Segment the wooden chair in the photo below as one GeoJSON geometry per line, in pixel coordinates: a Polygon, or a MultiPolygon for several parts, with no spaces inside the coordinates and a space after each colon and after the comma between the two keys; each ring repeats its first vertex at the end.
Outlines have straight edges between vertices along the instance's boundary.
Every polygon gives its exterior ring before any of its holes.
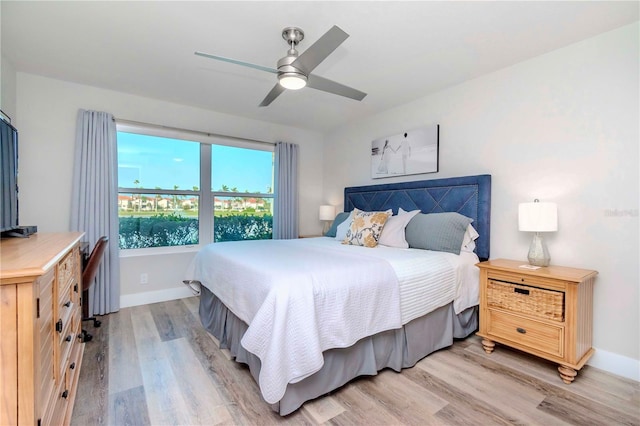
{"type": "MultiPolygon", "coordinates": [[[[102,323],[94,317],[89,317],[88,298],[88,291],[91,286],[94,283],[98,268],[102,259],[109,240],[105,235],[99,238],[90,255],[83,270],[82,277],[82,321],[94,320],[94,327],[99,327],[102,323]]],[[[82,330],[82,340],[85,342],[92,340],[92,335],[86,332],[86,330],[82,330]]]]}

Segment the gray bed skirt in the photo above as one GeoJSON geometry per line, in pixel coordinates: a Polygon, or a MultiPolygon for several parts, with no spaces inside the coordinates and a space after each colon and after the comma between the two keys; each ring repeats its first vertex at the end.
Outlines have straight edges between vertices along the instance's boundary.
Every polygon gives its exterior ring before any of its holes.
{"type": "MultiPolygon", "coordinates": [[[[396,371],[413,366],[428,354],[451,345],[454,338],[465,338],[476,330],[478,323],[477,306],[467,309],[456,316],[451,303],[408,323],[403,328],[387,331],[362,339],[350,347],[324,351],[324,365],[319,371],[300,382],[288,385],[284,396],[279,402],[270,405],[273,410],[284,416],[296,410],[305,402],[323,395],[340,387],[356,377],[364,375],[373,375],[385,368],[391,368],[396,371]]],[[[199,315],[204,328],[219,340],[221,349],[228,349],[237,362],[247,364],[254,379],[258,382],[261,363],[258,357],[244,349],[239,342],[249,326],[238,318],[214,295],[202,285],[199,309],[199,315]]]]}

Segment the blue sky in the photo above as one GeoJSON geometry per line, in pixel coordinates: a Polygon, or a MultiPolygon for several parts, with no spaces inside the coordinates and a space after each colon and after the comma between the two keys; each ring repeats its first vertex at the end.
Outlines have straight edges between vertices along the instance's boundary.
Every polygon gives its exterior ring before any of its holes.
{"type": "MultiPolygon", "coordinates": [[[[199,186],[199,143],[130,133],[118,132],[118,187],[132,187],[174,189],[174,185],[178,185],[179,189],[191,189],[195,186],[199,186]],[[135,180],[140,181],[138,185],[133,184],[135,180]]],[[[224,184],[231,189],[235,187],[240,192],[267,192],[267,187],[272,187],[272,152],[216,145],[212,145],[212,189],[219,190],[224,184]]]]}

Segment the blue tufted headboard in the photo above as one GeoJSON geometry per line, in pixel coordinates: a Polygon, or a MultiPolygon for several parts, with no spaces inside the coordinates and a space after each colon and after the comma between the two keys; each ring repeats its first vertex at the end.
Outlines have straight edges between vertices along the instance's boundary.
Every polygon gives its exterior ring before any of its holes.
{"type": "Polygon", "coordinates": [[[480,235],[476,242],[476,253],[481,260],[489,259],[490,248],[491,178],[491,174],[471,176],[376,185],[353,187],[347,187],[344,191],[344,211],[350,211],[355,207],[361,210],[370,211],[376,211],[392,209],[395,215],[400,207],[407,211],[419,209],[424,213],[449,212],[457,212],[473,219],[473,225],[480,235]]]}

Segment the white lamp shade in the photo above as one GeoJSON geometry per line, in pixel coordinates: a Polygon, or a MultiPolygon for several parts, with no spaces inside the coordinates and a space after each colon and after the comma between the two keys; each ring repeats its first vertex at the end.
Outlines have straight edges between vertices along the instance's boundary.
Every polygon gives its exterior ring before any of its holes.
{"type": "Polygon", "coordinates": [[[322,221],[330,221],[334,220],[335,216],[335,206],[329,205],[321,205],[319,209],[319,219],[322,221]]]}
{"type": "Polygon", "coordinates": [[[552,232],[557,231],[558,227],[557,212],[557,207],[556,203],[546,202],[532,202],[528,203],[519,203],[519,230],[527,232],[552,232]]]}

